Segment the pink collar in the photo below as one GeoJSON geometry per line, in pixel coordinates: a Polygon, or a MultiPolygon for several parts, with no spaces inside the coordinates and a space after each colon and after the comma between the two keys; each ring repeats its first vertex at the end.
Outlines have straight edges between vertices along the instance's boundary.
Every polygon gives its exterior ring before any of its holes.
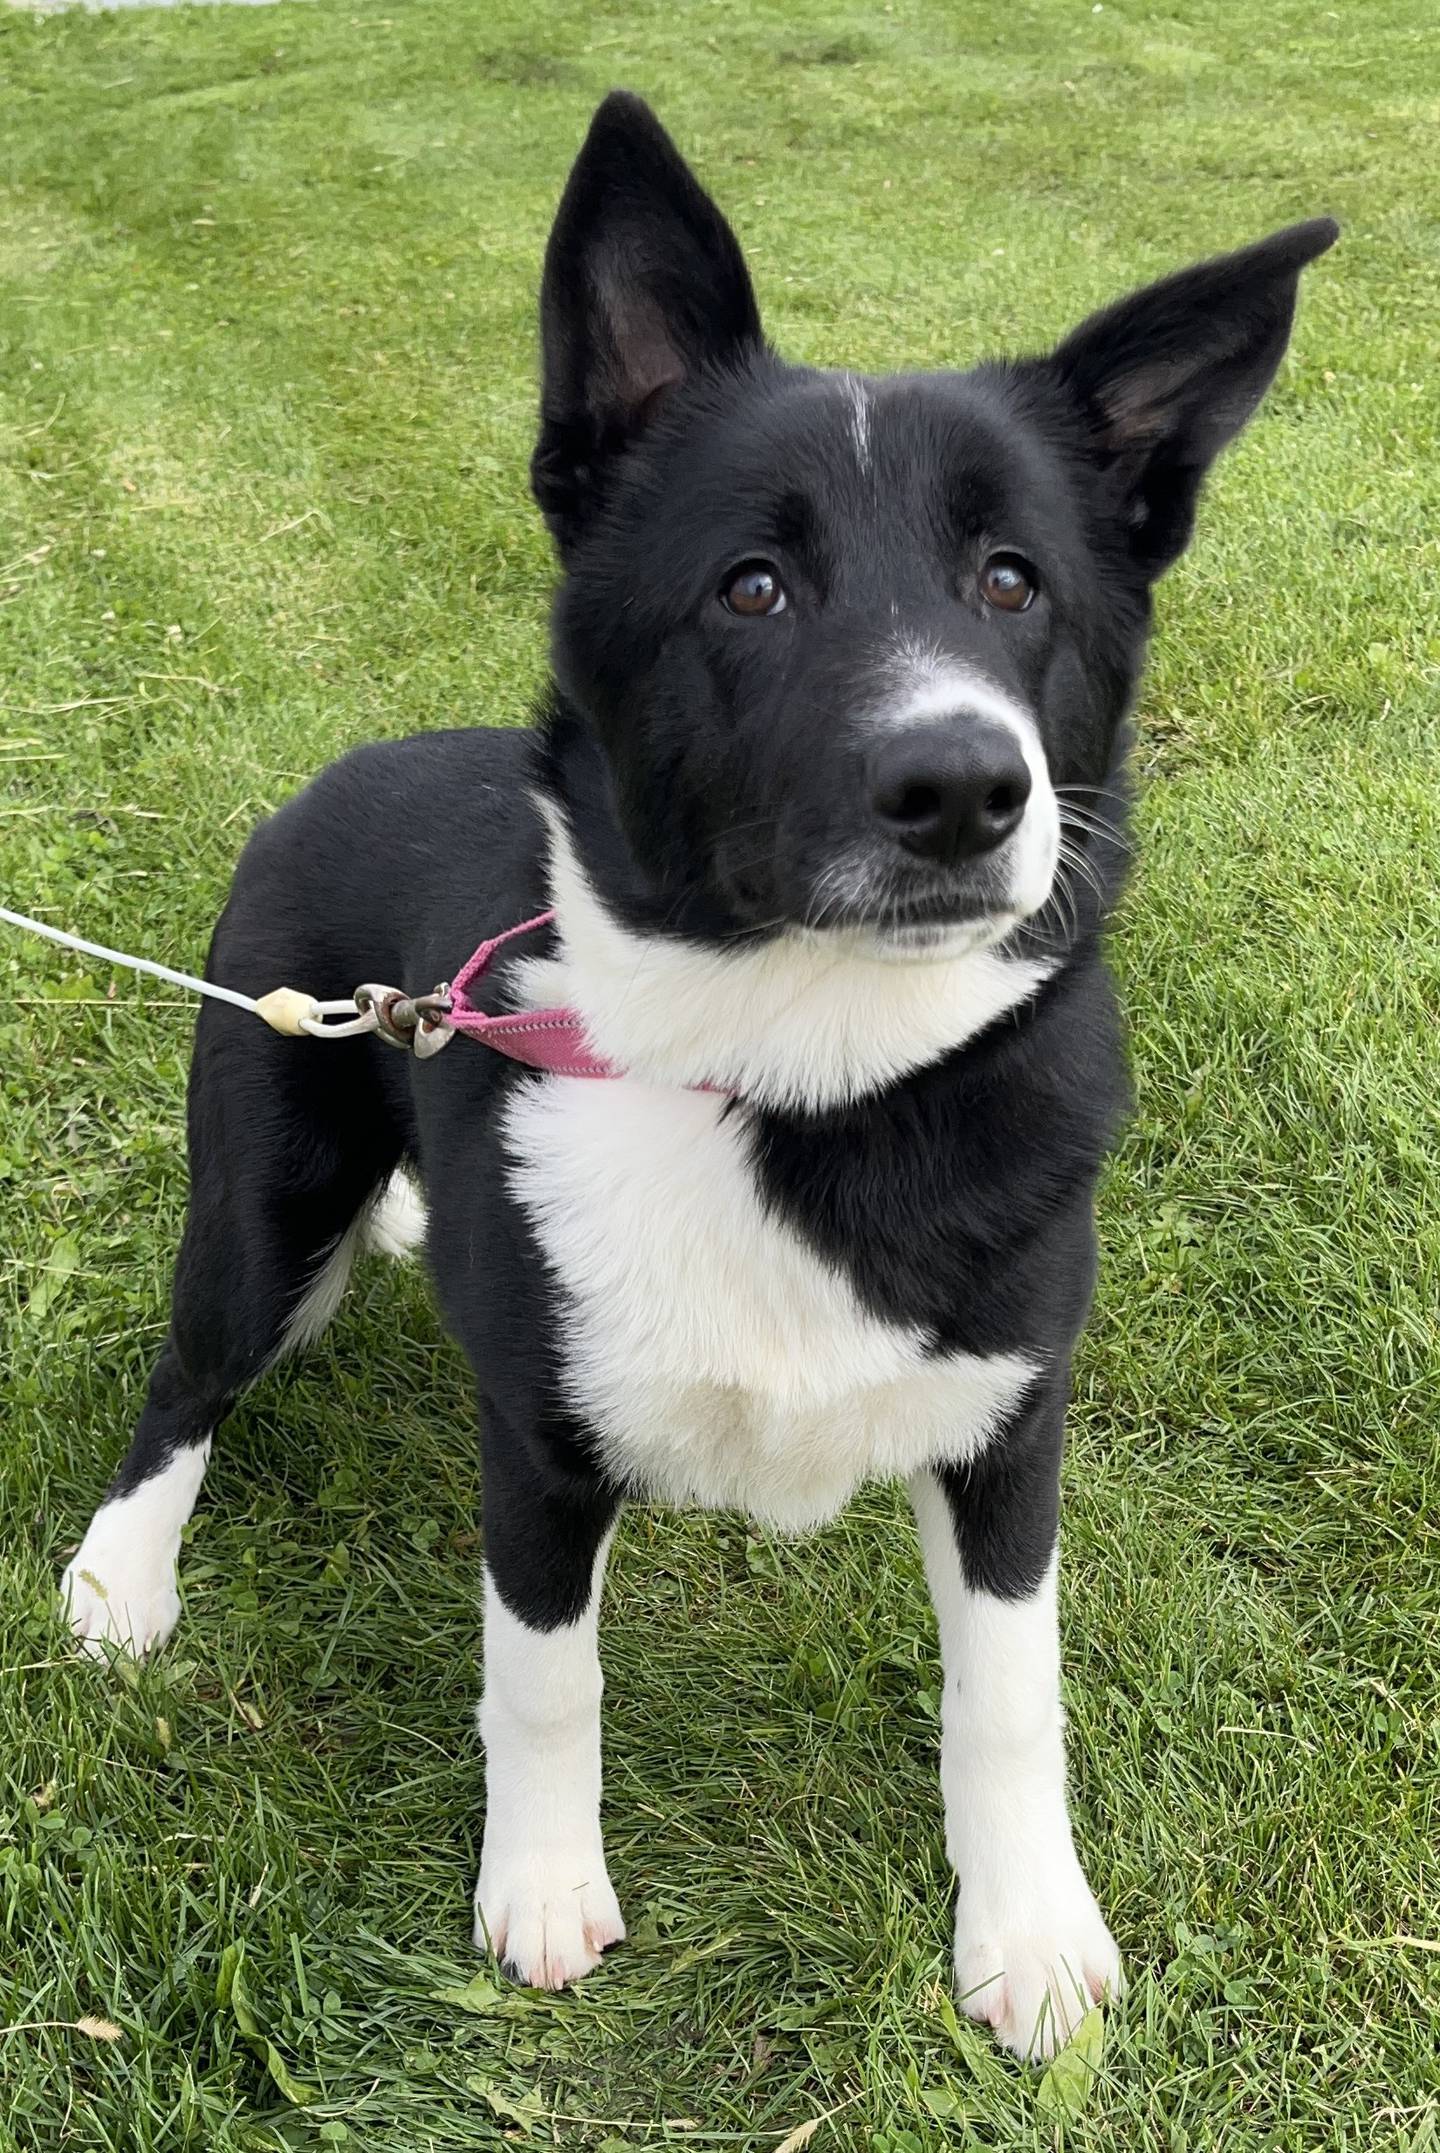
{"type": "Polygon", "coordinates": [[[481,943],[450,986],[451,1007],[443,1021],[450,1028],[478,1040],[514,1060],[542,1070],[571,1077],[614,1078],[623,1073],[590,1051],[579,1014],[567,1008],[545,1008],[491,1016],[471,1006],[466,989],[486,971],[495,952],[512,940],[552,924],[554,911],[546,911],[481,943]]]}

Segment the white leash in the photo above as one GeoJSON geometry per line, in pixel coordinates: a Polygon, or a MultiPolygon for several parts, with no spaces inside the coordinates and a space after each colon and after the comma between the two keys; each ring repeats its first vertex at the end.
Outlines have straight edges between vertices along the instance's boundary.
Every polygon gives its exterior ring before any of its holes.
{"type": "Polygon", "coordinates": [[[373,1007],[358,1012],[354,997],[323,1003],[295,989],[280,987],[257,999],[147,959],[139,958],[93,942],[0,905],[0,921],[34,933],[64,947],[121,966],[258,1015],[275,1030],[287,1035],[340,1039],[376,1030],[377,1019],[373,1007]],[[343,1018],[350,1021],[326,1022],[328,1018],[343,1018]]]}

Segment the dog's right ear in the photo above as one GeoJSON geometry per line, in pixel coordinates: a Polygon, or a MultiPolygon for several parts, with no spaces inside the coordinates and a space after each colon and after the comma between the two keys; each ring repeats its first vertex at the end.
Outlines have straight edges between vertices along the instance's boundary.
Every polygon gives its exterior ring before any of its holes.
{"type": "Polygon", "coordinates": [[[534,492],[563,556],[600,500],[614,459],[635,439],[670,390],[702,367],[736,363],[762,342],[760,323],[748,273],[735,236],[644,101],[615,91],[600,104],[564,191],[546,253],[541,299],[543,381],[540,436],[530,467],[534,492]]]}

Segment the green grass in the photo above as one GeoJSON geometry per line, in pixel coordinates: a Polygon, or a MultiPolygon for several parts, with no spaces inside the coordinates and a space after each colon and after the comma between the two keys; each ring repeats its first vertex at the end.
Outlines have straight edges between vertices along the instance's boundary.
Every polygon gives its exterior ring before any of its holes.
{"type": "MultiPolygon", "coordinates": [[[[550,211],[593,100],[617,79],[650,93],[738,223],[778,343],[799,358],[914,367],[1046,340],[1125,284],[1304,214],[1334,210],[1346,240],[1309,278],[1294,352],[1260,423],[1218,474],[1195,552],[1167,586],[1142,723],[1141,865],[1114,946],[1131,1013],[1140,1106],[1105,1192],[1101,1302],[1080,1365],[1068,1477],[1067,1660],[1078,1837],[1135,1979],[1069,2148],[1433,2148],[1440,2126],[1437,1408],[1440,1404],[1440,665],[1435,23],[1426,0],[1336,6],[902,0],[393,0],[393,8],[320,5],[0,21],[0,892],[108,940],[195,962],[247,827],[344,746],[433,724],[518,718],[541,671],[549,556],[527,496],[536,268],[550,211]]],[[[7,936],[0,944],[0,2144],[34,2149],[488,2148],[528,2112],[537,2143],[768,2143],[837,2106],[815,2143],[872,2153],[1053,2144],[1036,2079],[945,2018],[949,1915],[936,1780],[936,1648],[908,1524],[886,1490],[809,1544],[771,1544],[735,1522],[632,1513],[608,1593],[608,1835],[634,1941],[576,1994],[469,2013],[434,1994],[470,1979],[466,1905],[480,1827],[474,1446],[459,1367],[417,1275],[370,1267],[323,1350],[255,1394],[227,1431],[187,1548],[187,1621],[159,1664],[122,1679],[73,1662],[52,1611],[57,1570],[121,1450],[159,1334],[184,1189],[182,1098],[190,1019],[163,993],[7,936]],[[315,2104],[292,2106],[214,1993],[223,1952],[239,1942],[252,2005],[315,2104]],[[110,2018],[118,2043],[29,2023],[110,2018]]]]}

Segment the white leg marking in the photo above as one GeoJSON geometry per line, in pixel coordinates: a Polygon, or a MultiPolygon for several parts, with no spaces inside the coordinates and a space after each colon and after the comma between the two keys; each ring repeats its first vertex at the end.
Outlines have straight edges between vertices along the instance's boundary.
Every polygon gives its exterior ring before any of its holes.
{"type": "Polygon", "coordinates": [[[367,1215],[364,1227],[364,1244],[367,1249],[394,1259],[406,1259],[424,1242],[427,1220],[425,1203],[414,1183],[404,1171],[396,1171],[389,1180],[374,1207],[367,1215]]]}
{"type": "Polygon", "coordinates": [[[407,1258],[424,1239],[427,1216],[423,1198],[405,1173],[396,1171],[374,1202],[363,1207],[323,1258],[292,1311],[271,1365],[315,1343],[332,1322],[347,1289],[356,1257],[363,1248],[397,1259],[407,1258]]]}
{"type": "Polygon", "coordinates": [[[601,1765],[600,1726],[601,1674],[597,1649],[598,1602],[608,1540],[597,1559],[589,1607],[577,1622],[548,1632],[530,1629],[504,1607],[487,1569],[485,1589],[485,1688],[478,1719],[486,1754],[486,1817],[475,1903],[475,1942],[482,1949],[489,1945],[526,1985],[559,1990],[594,1969],[607,1946],[625,1937],[624,1923],[607,1871],[600,1826],[601,1765]]]}
{"type": "Polygon", "coordinates": [[[182,1529],[194,1509],[210,1453],[210,1442],[175,1451],[160,1470],[122,1497],[102,1502],[62,1580],[62,1600],[72,1631],[90,1656],[102,1657],[104,1643],[122,1645],[138,1657],[165,1644],[181,1613],[175,1575],[182,1529]]]}
{"type": "Polygon", "coordinates": [[[927,1472],[911,1480],[910,1490],[939,1625],[944,1671],[941,1768],[947,1848],[958,1879],[955,1941],[957,1994],[965,2012],[992,2025],[1003,2044],[1025,2058],[1049,2057],[1095,2002],[1122,1989],[1119,1954],[1074,1852],[1065,1795],[1055,1562],[1032,1598],[1012,1603],[969,1588],[962,1571],[948,1507],[939,1483],[927,1472]]]}
{"type": "Polygon", "coordinates": [[[356,1256],[366,1229],[368,1212],[362,1211],[324,1257],[294,1306],[279,1345],[268,1365],[273,1366],[289,1355],[315,1343],[333,1320],[345,1293],[356,1256]]]}

